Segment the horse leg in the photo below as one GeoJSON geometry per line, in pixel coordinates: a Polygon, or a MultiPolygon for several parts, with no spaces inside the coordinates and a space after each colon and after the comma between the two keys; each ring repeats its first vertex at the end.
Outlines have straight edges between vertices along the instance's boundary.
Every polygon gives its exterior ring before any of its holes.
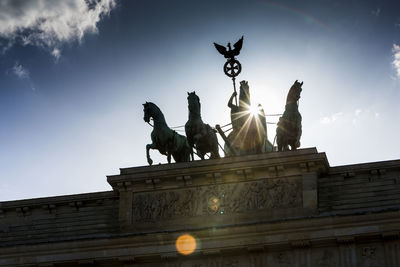
{"type": "Polygon", "coordinates": [[[167,159],[169,165],[171,162],[171,153],[167,152],[167,159]]]}
{"type": "Polygon", "coordinates": [[[278,151],[289,151],[289,146],[287,142],[287,140],[286,140],[282,141],[282,142],[280,146],[280,150],[278,151]]]}
{"type": "Polygon", "coordinates": [[[206,155],[201,152],[202,151],[197,150],[197,153],[201,160],[204,160],[204,155],[206,155]]]}
{"type": "Polygon", "coordinates": [[[289,142],[291,141],[289,141],[287,136],[286,133],[281,133],[282,135],[280,137],[280,150],[278,151],[289,151],[289,142]]]}
{"type": "Polygon", "coordinates": [[[297,140],[292,140],[290,146],[292,151],[297,150],[296,141],[297,140]]]}
{"type": "Polygon", "coordinates": [[[151,158],[150,157],[149,150],[151,149],[155,149],[155,145],[153,144],[147,144],[146,147],[146,151],[147,161],[149,165],[152,165],[153,162],[151,158]]]}
{"type": "Polygon", "coordinates": [[[194,157],[193,148],[189,146],[187,148],[187,152],[185,152],[185,158],[186,158],[185,162],[190,162],[190,155],[193,162],[194,161],[194,157]]]}
{"type": "Polygon", "coordinates": [[[282,136],[281,142],[281,146],[280,144],[281,150],[279,151],[285,151],[289,150],[288,143],[288,141],[286,137],[287,136],[283,137],[282,136]]]}
{"type": "Polygon", "coordinates": [[[215,159],[220,158],[219,152],[218,149],[218,145],[215,146],[214,144],[214,148],[213,146],[211,153],[210,151],[210,159],[215,159]]]}
{"type": "Polygon", "coordinates": [[[277,148],[279,152],[283,151],[283,147],[281,134],[279,133],[278,132],[276,136],[277,148]]]}
{"type": "MultiPolygon", "coordinates": [[[[204,158],[204,154],[203,156],[199,149],[199,143],[201,136],[201,134],[197,133],[199,134],[194,135],[192,139],[193,141],[193,149],[196,149],[196,153],[201,159],[202,161],[204,158]]],[[[192,154],[193,156],[193,151],[192,154]]]]}
{"type": "Polygon", "coordinates": [[[198,134],[194,135],[193,138],[193,142],[194,144],[198,144],[198,143],[200,140],[202,136],[199,132],[198,134]]]}
{"type": "Polygon", "coordinates": [[[293,141],[289,141],[288,144],[288,148],[290,145],[290,149],[287,149],[292,151],[296,149],[294,143],[293,145],[293,141]]]}
{"type": "Polygon", "coordinates": [[[212,151],[211,152],[210,158],[213,159],[220,158],[219,152],[218,141],[217,137],[215,132],[210,128],[211,137],[210,139],[211,143],[210,146],[212,151]]]}
{"type": "Polygon", "coordinates": [[[210,155],[210,159],[216,159],[220,158],[219,152],[217,151],[212,151],[210,155]]]}
{"type": "Polygon", "coordinates": [[[192,157],[192,161],[194,160],[193,157],[193,152],[192,148],[188,146],[188,147],[178,151],[176,151],[167,155],[168,159],[168,163],[170,163],[171,157],[172,154],[172,158],[178,163],[179,162],[190,162],[192,157]]]}
{"type": "Polygon", "coordinates": [[[215,159],[220,158],[220,157],[218,149],[218,143],[215,143],[211,145],[212,147],[212,149],[210,153],[211,153],[210,155],[210,159],[215,159]]]}

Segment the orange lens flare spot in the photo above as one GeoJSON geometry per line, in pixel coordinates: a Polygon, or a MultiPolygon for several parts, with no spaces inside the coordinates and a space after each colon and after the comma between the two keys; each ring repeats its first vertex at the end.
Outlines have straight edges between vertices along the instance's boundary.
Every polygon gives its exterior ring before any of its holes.
{"type": "Polygon", "coordinates": [[[179,236],[177,240],[176,241],[176,248],[179,253],[183,255],[188,255],[192,254],[195,250],[197,245],[196,242],[195,238],[193,236],[186,234],[185,235],[179,236]]]}

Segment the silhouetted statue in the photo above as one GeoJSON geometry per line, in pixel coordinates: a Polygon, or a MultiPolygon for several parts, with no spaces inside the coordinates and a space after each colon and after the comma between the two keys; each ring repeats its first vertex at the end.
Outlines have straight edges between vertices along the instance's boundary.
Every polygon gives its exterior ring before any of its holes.
{"type": "Polygon", "coordinates": [[[234,49],[231,48],[231,44],[229,43],[227,44],[228,50],[227,50],[225,46],[220,45],[214,42],[214,45],[215,47],[225,58],[234,60],[232,59],[236,58],[234,57],[240,54],[240,51],[242,47],[243,41],[243,35],[234,45],[234,49]]]}
{"type": "Polygon", "coordinates": [[[247,81],[240,82],[239,105],[233,104],[233,99],[237,94],[234,92],[228,102],[228,106],[231,110],[232,131],[227,137],[229,144],[225,144],[225,151],[227,156],[234,155],[234,154],[229,147],[233,147],[236,152],[242,155],[261,153],[269,151],[272,151],[272,147],[267,138],[266,123],[262,108],[259,110],[258,114],[251,114],[250,109],[251,104],[249,87],[247,81]]]}
{"type": "Polygon", "coordinates": [[[302,132],[302,123],[301,125],[302,118],[299,112],[298,107],[298,103],[302,89],[303,82],[300,83],[296,80],[290,89],[287,98],[286,103],[285,110],[277,125],[276,135],[277,141],[278,151],[285,151],[289,150],[289,145],[291,150],[296,150],[300,145],[300,140],[302,132]]]}
{"type": "MultiPolygon", "coordinates": [[[[241,71],[241,65],[239,61],[235,59],[235,56],[239,55],[243,44],[243,35],[242,38],[237,41],[234,45],[234,49],[232,49],[231,45],[229,42],[227,46],[228,50],[225,47],[214,42],[214,45],[218,52],[224,56],[227,60],[223,67],[224,71],[225,74],[233,79],[234,86],[235,88],[235,77],[238,76],[241,71]]],[[[236,91],[236,89],[233,90],[236,91]]]]}
{"type": "MultiPolygon", "coordinates": [[[[188,93],[188,98],[189,118],[185,126],[185,130],[186,134],[189,144],[192,148],[196,148],[197,154],[203,161],[205,153],[211,152],[210,158],[220,158],[218,150],[218,142],[216,134],[214,130],[208,124],[204,124],[201,117],[201,106],[199,97],[195,93],[195,91],[188,93]]],[[[193,160],[193,154],[192,157],[193,160]]]]}
{"type": "Polygon", "coordinates": [[[161,111],[156,105],[150,102],[146,102],[143,106],[144,106],[144,121],[148,123],[150,122],[150,118],[153,118],[154,123],[153,130],[151,136],[152,144],[146,144],[146,154],[148,162],[151,166],[153,162],[150,157],[149,150],[152,149],[157,149],[162,154],[167,156],[168,163],[172,162],[171,161],[171,154],[176,162],[186,162],[190,161],[190,155],[192,150],[185,136],[180,135],[173,130],[169,128],[161,111]]]}

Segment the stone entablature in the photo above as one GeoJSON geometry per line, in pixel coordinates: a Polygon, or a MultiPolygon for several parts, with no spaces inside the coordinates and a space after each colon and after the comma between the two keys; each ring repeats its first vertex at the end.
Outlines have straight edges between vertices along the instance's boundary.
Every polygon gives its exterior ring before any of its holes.
{"type": "Polygon", "coordinates": [[[142,231],[148,229],[174,230],[184,227],[201,227],[215,225],[256,222],[261,220],[315,215],[317,211],[317,179],[320,174],[328,172],[329,167],[325,154],[317,152],[315,148],[290,152],[272,153],[185,163],[144,167],[121,169],[121,174],[116,176],[108,176],[108,181],[114,189],[120,192],[120,225],[122,229],[142,231]]]}
{"type": "Polygon", "coordinates": [[[318,266],[400,266],[400,160],[330,167],[324,153],[318,153],[315,148],[293,151],[174,164],[121,169],[121,175],[108,176],[108,180],[115,191],[37,199],[4,202],[0,203],[0,266],[167,266],[171,267],[194,266],[318,266]],[[177,236],[189,233],[198,240],[198,248],[191,256],[178,255],[175,246],[177,236]]]}
{"type": "Polygon", "coordinates": [[[114,190],[123,191],[128,189],[134,192],[149,191],[149,190],[178,188],[184,186],[188,186],[207,185],[216,183],[237,182],[253,179],[272,178],[290,176],[311,172],[328,172],[329,166],[325,153],[318,153],[315,148],[297,150],[294,152],[290,151],[284,152],[224,158],[211,160],[188,162],[190,163],[180,163],[120,169],[120,175],[108,176],[108,181],[114,190]]]}

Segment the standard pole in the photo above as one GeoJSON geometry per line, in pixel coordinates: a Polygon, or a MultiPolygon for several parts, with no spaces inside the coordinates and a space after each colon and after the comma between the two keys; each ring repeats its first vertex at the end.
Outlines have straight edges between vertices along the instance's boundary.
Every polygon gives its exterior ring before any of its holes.
{"type": "MultiPolygon", "coordinates": [[[[236,93],[235,77],[232,77],[233,84],[234,90],[235,93],[236,93]]],[[[235,94],[235,103],[237,107],[238,106],[237,99],[237,94],[235,94]]]]}

